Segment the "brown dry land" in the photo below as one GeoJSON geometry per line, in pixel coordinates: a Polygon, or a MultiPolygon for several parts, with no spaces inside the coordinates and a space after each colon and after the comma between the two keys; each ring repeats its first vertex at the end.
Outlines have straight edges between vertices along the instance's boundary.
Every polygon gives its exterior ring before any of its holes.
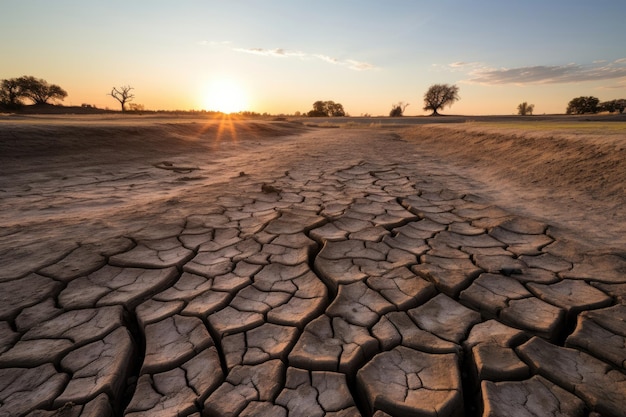
{"type": "Polygon", "coordinates": [[[364,162],[406,163],[411,160],[428,175],[428,171],[455,174],[474,192],[492,200],[496,205],[564,228],[601,248],[612,247],[622,251],[626,243],[626,117],[445,117],[439,118],[298,120],[290,122],[211,120],[160,117],[76,116],[7,116],[0,118],[0,195],[4,204],[0,217],[0,251],[5,259],[18,259],[34,252],[43,264],[55,256],[54,251],[64,252],[62,247],[124,232],[128,235],[155,221],[168,222],[202,209],[203,203],[235,187],[242,187],[241,193],[255,190],[303,164],[314,164],[323,172],[327,164],[349,166],[364,162]]]}
{"type": "Polygon", "coordinates": [[[0,115],[0,416],[251,416],[510,416],[515,415],[626,416],[626,116],[449,117],[246,120],[120,115],[0,115]]]}

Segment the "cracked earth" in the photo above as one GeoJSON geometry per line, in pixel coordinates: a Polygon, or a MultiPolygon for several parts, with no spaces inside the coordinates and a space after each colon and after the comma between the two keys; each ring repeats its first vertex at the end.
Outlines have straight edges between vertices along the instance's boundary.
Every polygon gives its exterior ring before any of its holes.
{"type": "Polygon", "coordinates": [[[123,166],[114,174],[88,172],[93,167],[77,168],[71,179],[43,178],[28,185],[3,181],[8,213],[26,203],[17,225],[5,219],[0,286],[0,416],[292,416],[625,416],[626,408],[626,258],[615,250],[591,250],[577,231],[498,206],[484,188],[392,133],[355,130],[341,133],[342,142],[333,139],[333,128],[272,139],[263,147],[223,155],[222,162],[205,164],[192,156],[179,156],[163,170],[151,163],[123,166]],[[139,208],[156,185],[162,195],[151,209],[139,208]],[[199,177],[190,181],[190,166],[199,177]]]}

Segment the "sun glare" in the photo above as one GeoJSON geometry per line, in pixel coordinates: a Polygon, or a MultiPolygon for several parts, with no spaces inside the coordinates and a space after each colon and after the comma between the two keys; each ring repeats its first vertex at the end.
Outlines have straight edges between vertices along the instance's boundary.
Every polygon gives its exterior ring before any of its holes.
{"type": "Polygon", "coordinates": [[[248,103],[247,97],[244,90],[236,83],[230,80],[223,79],[223,80],[216,81],[210,85],[205,94],[205,109],[211,111],[219,111],[228,114],[246,110],[248,103]]]}

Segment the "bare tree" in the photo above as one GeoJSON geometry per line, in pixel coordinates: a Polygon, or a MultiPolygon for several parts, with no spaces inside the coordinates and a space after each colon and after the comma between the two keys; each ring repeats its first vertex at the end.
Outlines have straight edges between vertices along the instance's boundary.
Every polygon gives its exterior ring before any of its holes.
{"type": "Polygon", "coordinates": [[[534,110],[534,104],[529,104],[526,102],[522,102],[524,103],[519,104],[517,108],[518,110],[518,115],[526,116],[527,115],[532,115],[534,110]]]}
{"type": "Polygon", "coordinates": [[[389,116],[392,117],[400,117],[404,115],[404,112],[409,103],[405,103],[401,101],[396,104],[393,104],[389,116]]]}
{"type": "Polygon", "coordinates": [[[435,84],[428,89],[424,96],[425,105],[424,110],[433,110],[431,115],[435,116],[439,115],[437,110],[442,109],[446,106],[450,106],[461,98],[458,95],[459,88],[455,85],[441,84],[435,84]]]}
{"type": "Polygon", "coordinates": [[[113,87],[111,93],[108,94],[117,100],[121,105],[122,112],[126,111],[125,110],[125,103],[133,100],[134,96],[130,91],[134,88],[129,86],[121,86],[119,90],[115,87],[113,87]]]}

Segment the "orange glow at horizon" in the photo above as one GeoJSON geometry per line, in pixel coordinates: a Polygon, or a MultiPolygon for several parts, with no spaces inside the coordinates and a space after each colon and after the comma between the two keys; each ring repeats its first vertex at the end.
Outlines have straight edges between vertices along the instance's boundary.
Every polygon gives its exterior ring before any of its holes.
{"type": "Polygon", "coordinates": [[[229,79],[217,79],[209,86],[204,93],[203,101],[204,109],[210,111],[218,111],[226,114],[235,113],[246,110],[249,105],[249,101],[248,96],[242,87],[237,83],[229,79]]]}

